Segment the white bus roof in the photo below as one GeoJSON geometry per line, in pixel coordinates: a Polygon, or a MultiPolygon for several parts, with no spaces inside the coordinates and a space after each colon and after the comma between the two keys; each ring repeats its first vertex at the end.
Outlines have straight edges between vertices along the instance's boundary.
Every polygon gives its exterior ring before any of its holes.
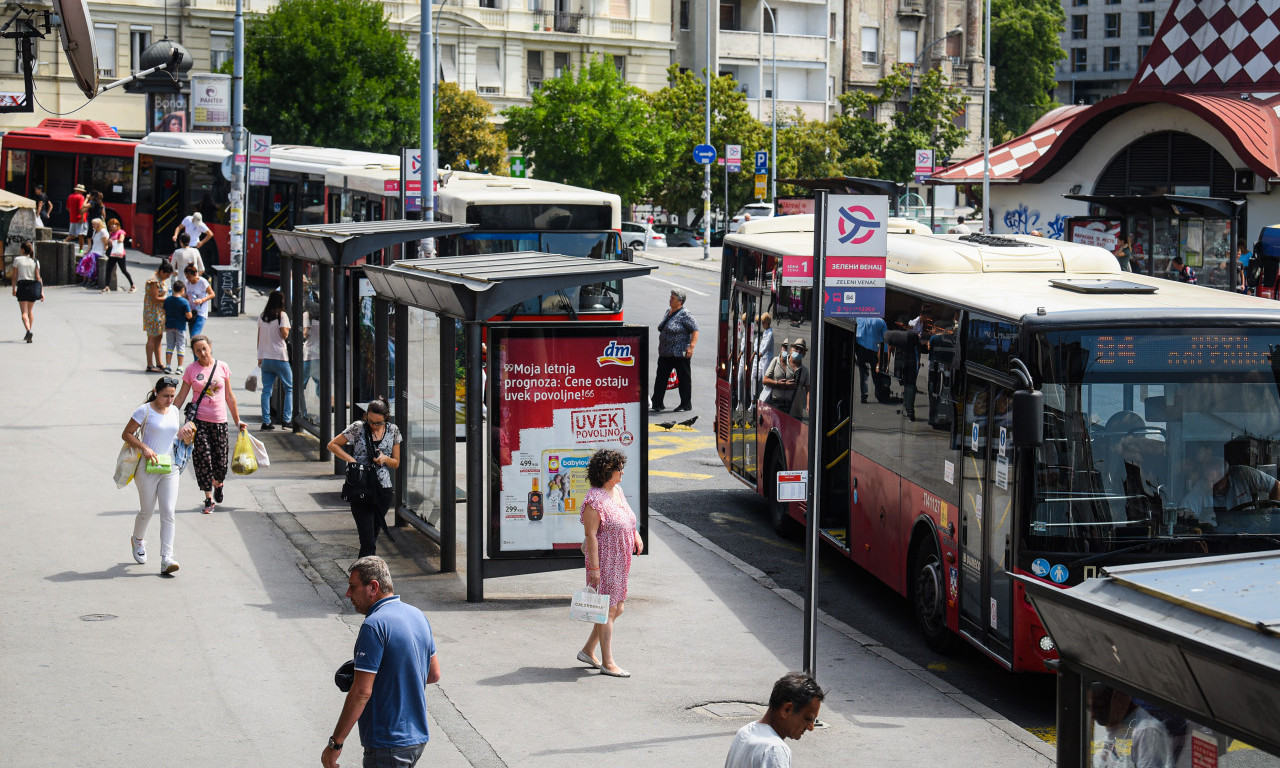
{"type": "Polygon", "coordinates": [[[325,147],[284,144],[271,146],[271,165],[273,169],[295,172],[322,175],[330,168],[339,167],[363,166],[371,164],[386,165],[398,165],[399,160],[395,155],[325,147]]]}
{"type": "MultiPolygon", "coordinates": [[[[1042,307],[1045,315],[1084,310],[1098,310],[1135,312],[1188,310],[1229,312],[1270,310],[1280,322],[1280,304],[1274,301],[1135,273],[1123,272],[1113,254],[1101,248],[1029,236],[1006,236],[1027,245],[1010,247],[984,246],[961,240],[959,235],[897,233],[890,226],[887,285],[936,300],[1012,319],[1040,313],[1042,307]],[[1156,288],[1156,292],[1090,293],[1057,288],[1051,281],[1122,281],[1156,288]]],[[[812,215],[782,217],[747,223],[742,231],[725,237],[725,247],[740,246],[775,254],[813,257],[812,215]]]]}
{"type": "Polygon", "coordinates": [[[386,182],[393,181],[398,183],[400,176],[399,159],[391,155],[391,163],[381,163],[331,167],[325,171],[326,185],[376,195],[387,195],[386,182]]]}
{"type": "Polygon", "coordinates": [[[497,204],[523,203],[529,201],[531,195],[555,195],[550,200],[557,202],[570,202],[608,204],[619,210],[621,201],[618,195],[544,180],[506,177],[478,173],[454,171],[442,171],[440,177],[442,182],[439,191],[441,209],[445,209],[449,203],[465,205],[474,203],[497,204]]]}
{"type": "Polygon", "coordinates": [[[147,135],[137,144],[136,153],[157,156],[195,159],[221,163],[223,159],[231,154],[224,146],[221,134],[204,132],[163,132],[157,131],[147,135]]]}

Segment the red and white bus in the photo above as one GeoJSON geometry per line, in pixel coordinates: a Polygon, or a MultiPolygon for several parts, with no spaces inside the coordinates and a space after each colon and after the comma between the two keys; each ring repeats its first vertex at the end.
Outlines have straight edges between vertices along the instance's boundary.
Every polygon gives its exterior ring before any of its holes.
{"type": "Polygon", "coordinates": [[[822,350],[812,350],[811,287],[782,286],[782,258],[812,259],[813,217],[800,215],[751,222],[725,240],[717,365],[717,446],[728,471],[764,495],[780,532],[805,520],[805,504],[776,502],[776,473],[808,467],[809,392],[761,400],[763,372],[753,358],[765,335],[758,316],[770,313],[775,353],[785,340],[804,339],[812,354],[824,355],[821,538],[909,599],[921,630],[935,649],[960,636],[1012,671],[1042,671],[1056,651],[1012,574],[1070,587],[1111,564],[1272,548],[1280,529],[1280,352],[1280,313],[1270,301],[1120,271],[1114,257],[1103,249],[1027,236],[933,235],[912,222],[890,221],[886,305],[887,345],[874,344],[875,328],[849,320],[827,319],[822,350]],[[1014,392],[1025,387],[1015,371],[1024,365],[1043,398],[1043,441],[1036,447],[1012,446],[1014,392]],[[859,347],[869,381],[863,385],[859,347]]]}
{"type": "Polygon", "coordinates": [[[135,216],[133,191],[134,149],[138,142],[121,138],[112,127],[100,121],[47,118],[35,127],[20,129],[4,134],[0,156],[0,174],[5,190],[34,199],[34,186],[40,183],[53,206],[53,211],[44,224],[64,232],[70,224],[65,202],[77,183],[88,189],[102,192],[107,218],[118,218],[127,234],[133,235],[135,216]]]}

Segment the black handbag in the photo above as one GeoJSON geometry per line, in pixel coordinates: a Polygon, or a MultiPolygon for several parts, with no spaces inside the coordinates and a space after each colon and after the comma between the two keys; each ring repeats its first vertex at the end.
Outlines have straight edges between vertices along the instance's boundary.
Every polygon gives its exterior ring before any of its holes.
{"type": "Polygon", "coordinates": [[[195,422],[199,406],[210,390],[218,369],[218,362],[216,359],[209,371],[209,379],[205,384],[198,398],[184,407],[184,415],[188,421],[195,422]]]}
{"type": "MultiPolygon", "coordinates": [[[[377,473],[377,466],[370,464],[364,464],[352,462],[347,467],[345,480],[341,492],[341,498],[346,501],[366,501],[372,499],[381,485],[377,473]]],[[[371,459],[375,449],[371,433],[371,429],[366,421],[364,431],[367,448],[367,454],[371,459]]]]}

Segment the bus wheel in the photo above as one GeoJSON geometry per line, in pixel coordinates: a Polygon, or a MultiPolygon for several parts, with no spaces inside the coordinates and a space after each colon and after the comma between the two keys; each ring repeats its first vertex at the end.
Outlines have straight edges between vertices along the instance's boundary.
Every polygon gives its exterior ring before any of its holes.
{"type": "Polygon", "coordinates": [[[780,449],[775,451],[773,459],[770,463],[771,468],[766,480],[768,494],[767,499],[770,517],[773,528],[778,535],[787,538],[795,531],[796,524],[788,512],[789,503],[777,501],[777,473],[787,470],[780,449]]]}
{"type": "Polygon", "coordinates": [[[952,638],[946,623],[945,578],[944,568],[935,541],[926,540],[918,550],[914,564],[914,577],[913,604],[916,621],[930,648],[939,652],[946,651],[952,638]]]}

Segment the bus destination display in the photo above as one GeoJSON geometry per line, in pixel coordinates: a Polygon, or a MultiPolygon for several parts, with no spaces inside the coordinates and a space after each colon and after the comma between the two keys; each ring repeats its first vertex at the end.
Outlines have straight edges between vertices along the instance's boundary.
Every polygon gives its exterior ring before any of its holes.
{"type": "Polygon", "coordinates": [[[1090,364],[1100,370],[1156,371],[1176,370],[1182,368],[1205,370],[1254,370],[1270,368],[1273,349],[1278,338],[1270,335],[1252,336],[1217,334],[1152,334],[1134,335],[1108,334],[1081,337],[1081,346],[1090,352],[1090,364]]]}

